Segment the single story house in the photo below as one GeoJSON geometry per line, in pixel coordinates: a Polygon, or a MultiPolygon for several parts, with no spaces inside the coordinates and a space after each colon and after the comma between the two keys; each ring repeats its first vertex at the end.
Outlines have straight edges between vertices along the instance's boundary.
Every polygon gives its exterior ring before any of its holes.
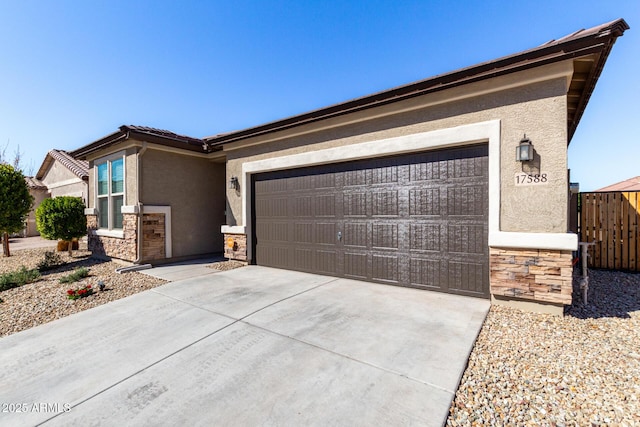
{"type": "Polygon", "coordinates": [[[115,258],[134,263],[157,263],[223,251],[223,237],[219,230],[225,222],[225,165],[222,153],[206,153],[204,141],[162,130],[138,126],[121,126],[119,130],[73,152],[73,157],[89,161],[89,196],[86,210],[89,230],[88,247],[96,256],[115,258]]]}
{"type": "Polygon", "coordinates": [[[34,204],[28,217],[23,235],[27,237],[40,235],[36,226],[35,211],[45,198],[63,196],[80,197],[86,205],[88,194],[88,162],[76,159],[65,151],[54,149],[48,152],[35,177],[25,177],[30,193],[34,198],[34,204]]]}
{"type": "Polygon", "coordinates": [[[615,40],[630,27],[622,18],[506,57],[259,126],[199,140],[131,126],[71,153],[90,162],[89,221],[95,238],[93,246],[109,255],[137,261],[148,259],[143,250],[120,252],[115,247],[135,240],[144,247],[147,237],[145,216],[164,205],[172,231],[165,226],[165,257],[224,249],[227,257],[261,265],[492,299],[493,302],[561,313],[572,297],[572,251],[577,250],[577,235],[568,232],[569,196],[567,149],[615,40]]]}

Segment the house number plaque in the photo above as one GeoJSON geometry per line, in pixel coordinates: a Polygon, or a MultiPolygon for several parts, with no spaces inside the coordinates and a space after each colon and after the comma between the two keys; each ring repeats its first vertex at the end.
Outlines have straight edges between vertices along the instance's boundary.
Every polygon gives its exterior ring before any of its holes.
{"type": "Polygon", "coordinates": [[[515,186],[545,185],[549,183],[549,175],[545,171],[540,173],[533,174],[525,173],[515,173],[515,186]]]}

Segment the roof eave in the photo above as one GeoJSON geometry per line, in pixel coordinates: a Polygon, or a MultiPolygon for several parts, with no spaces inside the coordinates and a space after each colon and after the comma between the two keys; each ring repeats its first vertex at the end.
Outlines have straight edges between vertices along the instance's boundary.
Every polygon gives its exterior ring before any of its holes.
{"type": "Polygon", "coordinates": [[[187,151],[204,153],[203,146],[196,142],[199,140],[188,141],[167,136],[154,135],[153,133],[132,129],[127,126],[121,126],[118,131],[108,135],[96,141],[69,153],[75,158],[85,159],[91,154],[120,142],[133,139],[143,142],[147,142],[181,149],[187,151]]]}
{"type": "MultiPolygon", "coordinates": [[[[601,70],[615,39],[623,34],[630,27],[622,18],[597,28],[598,32],[589,32],[584,36],[579,37],[573,36],[565,40],[553,41],[538,47],[512,55],[433,77],[413,83],[294,116],[238,131],[218,135],[204,139],[215,147],[245,139],[284,130],[346,114],[364,110],[459,86],[564,60],[594,53],[601,52],[599,66],[601,70]]],[[[591,92],[588,92],[581,105],[582,111],[578,111],[577,118],[569,136],[572,136],[591,92]]],[[[598,72],[586,87],[592,91],[599,76],[598,72]]]]}

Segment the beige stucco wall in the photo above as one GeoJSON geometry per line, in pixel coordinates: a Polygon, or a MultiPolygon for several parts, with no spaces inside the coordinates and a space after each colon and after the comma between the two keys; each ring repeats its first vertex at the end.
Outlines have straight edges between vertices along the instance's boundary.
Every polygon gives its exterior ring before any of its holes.
{"type": "Polygon", "coordinates": [[[81,197],[85,204],[88,198],[88,186],[86,181],[84,181],[55,159],[42,178],[41,181],[47,185],[51,197],[66,196],[81,197]]]}
{"type": "Polygon", "coordinates": [[[37,236],[40,234],[37,229],[35,212],[43,200],[49,197],[47,190],[43,189],[36,189],[30,188],[29,192],[34,198],[34,202],[31,211],[30,211],[26,221],[26,227],[24,232],[26,237],[37,236]]]}
{"type": "MultiPolygon", "coordinates": [[[[567,77],[572,71],[571,62],[565,62],[463,86],[364,111],[334,118],[284,131],[253,138],[224,146],[227,157],[227,181],[232,176],[241,177],[244,162],[396,137],[498,119],[501,123],[501,185],[500,230],[506,231],[546,232],[561,233],[567,232],[567,116],[566,95],[568,82],[567,77]],[[525,133],[531,139],[537,154],[537,162],[529,168],[547,173],[550,180],[547,186],[515,187],[514,180],[515,171],[522,171],[523,164],[515,161],[515,148],[525,133]],[[467,97],[474,92],[477,96],[467,97]]],[[[227,225],[242,225],[242,200],[241,193],[228,189],[227,225]]]]}
{"type": "Polygon", "coordinates": [[[145,205],[171,206],[171,232],[173,257],[189,256],[223,251],[223,237],[219,229],[225,222],[225,168],[223,163],[215,163],[207,159],[152,149],[148,149],[142,156],[142,183],[141,202],[145,205]]]}

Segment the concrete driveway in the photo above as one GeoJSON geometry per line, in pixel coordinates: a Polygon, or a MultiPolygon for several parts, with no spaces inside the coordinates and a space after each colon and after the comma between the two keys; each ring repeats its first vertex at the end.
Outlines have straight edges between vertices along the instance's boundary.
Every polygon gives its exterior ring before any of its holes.
{"type": "Polygon", "coordinates": [[[175,282],[0,339],[0,425],[84,426],[89,425],[238,425],[243,426],[266,425],[442,425],[476,337],[489,308],[489,301],[254,266],[175,282]]]}

